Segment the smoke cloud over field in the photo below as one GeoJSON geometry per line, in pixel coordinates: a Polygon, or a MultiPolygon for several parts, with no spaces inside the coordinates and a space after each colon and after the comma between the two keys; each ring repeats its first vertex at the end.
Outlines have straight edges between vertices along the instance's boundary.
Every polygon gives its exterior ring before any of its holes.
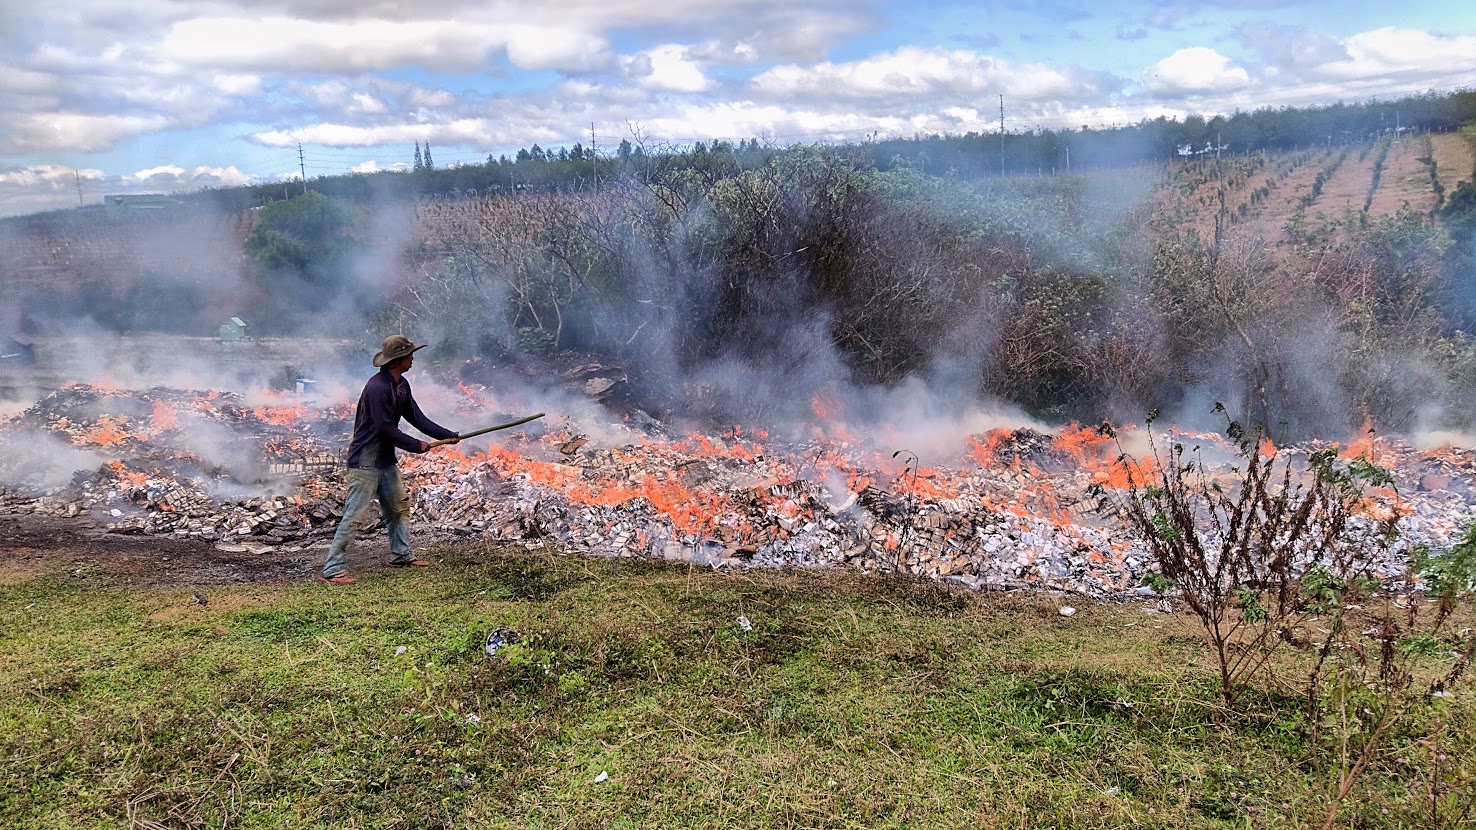
{"type": "Polygon", "coordinates": [[[740,424],[801,435],[820,424],[930,457],[958,447],[963,437],[1000,426],[1045,430],[1068,420],[1138,422],[1153,409],[1194,428],[1219,428],[1213,404],[1283,436],[1343,438],[1369,418],[1391,431],[1454,426],[1450,377],[1425,348],[1441,330],[1437,315],[1408,284],[1435,279],[1425,233],[1395,238],[1404,284],[1381,287],[1377,245],[1390,229],[1329,228],[1321,241],[1272,257],[1253,228],[1231,228],[1213,244],[1186,223],[1166,222],[1165,194],[1189,188],[1164,167],[970,183],[898,169],[884,174],[826,152],[796,151],[759,169],[702,182],[683,172],[606,183],[595,193],[543,193],[441,202],[337,202],[315,194],[271,210],[203,213],[168,222],[6,224],[2,245],[28,263],[0,337],[38,344],[38,366],[9,372],[7,412],[72,379],[141,388],[230,389],[261,397],[304,389],[319,400],[352,404],[381,337],[394,331],[431,343],[412,378],[428,411],[448,408],[475,424],[457,380],[486,386],[506,415],[538,410],[566,413],[588,431],[631,414],[701,430],[740,424]],[[579,391],[577,368],[593,364],[620,381],[604,406],[579,391]],[[235,317],[247,320],[249,341],[222,340],[215,330],[235,317]],[[1307,262],[1327,263],[1322,250],[1340,250],[1332,271],[1308,273],[1307,262]]]}

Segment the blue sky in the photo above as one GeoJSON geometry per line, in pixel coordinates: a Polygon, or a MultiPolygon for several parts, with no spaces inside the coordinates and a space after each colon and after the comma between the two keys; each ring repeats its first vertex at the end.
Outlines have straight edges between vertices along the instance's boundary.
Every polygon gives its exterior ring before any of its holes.
{"type": "Polygon", "coordinates": [[[295,177],[301,142],[309,176],[406,166],[416,141],[431,143],[437,165],[472,162],[537,143],[549,148],[591,142],[610,149],[623,138],[658,146],[717,138],[799,142],[996,129],[1003,94],[1008,128],[1103,126],[1154,117],[1362,100],[1476,87],[1476,3],[1255,0],[1108,3],[1065,0],[966,3],[943,0],[573,0],[533,3],[514,0],[66,0],[58,3],[0,0],[0,216],[68,206],[97,201],[106,193],[174,191],[295,177]]]}

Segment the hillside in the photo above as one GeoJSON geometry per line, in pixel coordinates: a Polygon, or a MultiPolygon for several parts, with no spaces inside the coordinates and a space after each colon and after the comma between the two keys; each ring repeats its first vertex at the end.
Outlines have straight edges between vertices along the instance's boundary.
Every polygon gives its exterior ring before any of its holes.
{"type": "Polygon", "coordinates": [[[589,188],[367,203],[335,201],[317,193],[255,209],[211,212],[202,201],[159,217],[61,213],[4,222],[0,245],[9,291],[0,326],[35,334],[83,324],[108,330],[210,336],[232,315],[249,320],[256,336],[360,336],[389,324],[435,338],[446,358],[532,357],[571,351],[630,370],[633,392],[653,411],[742,420],[793,409],[834,382],[881,389],[933,375],[945,396],[1000,400],[1047,420],[1118,417],[1204,398],[1231,401],[1242,418],[1281,424],[1287,435],[1340,434],[1372,417],[1386,428],[1411,429],[1431,412],[1470,413],[1476,354],[1460,334],[1476,320],[1476,307],[1454,291],[1437,208],[1476,167],[1476,154],[1464,133],[1404,133],[1348,145],[1094,168],[1071,175],[963,177],[900,166],[883,171],[868,157],[837,148],[797,147],[741,169],[674,165],[589,188]],[[273,271],[244,254],[244,242],[260,222],[271,229],[273,271]],[[1214,239],[1236,243],[1223,260],[1214,239]]]}
{"type": "MultiPolygon", "coordinates": [[[[1462,132],[1390,135],[1359,145],[1175,161],[1146,175],[1157,177],[1168,198],[1154,204],[1167,205],[1206,239],[1213,238],[1216,214],[1223,216],[1226,230],[1236,227],[1262,239],[1276,242],[1289,222],[1301,214],[1337,216],[1366,209],[1371,216],[1392,215],[1406,205],[1424,214],[1433,213],[1440,198],[1476,171],[1476,150],[1462,132]]],[[[0,255],[7,285],[32,302],[51,296],[67,297],[81,284],[124,290],[151,277],[185,281],[203,286],[237,285],[244,264],[240,246],[255,224],[255,210],[220,212],[201,204],[170,217],[112,218],[89,212],[57,213],[0,221],[0,255]]],[[[525,220],[559,215],[561,206],[589,195],[425,199],[416,205],[408,246],[445,244],[448,239],[491,231],[510,211],[525,220]]],[[[1075,174],[1089,189],[1111,194],[1120,193],[1122,171],[1110,168],[1075,174]]],[[[1018,189],[1027,190],[1042,176],[1007,177],[1018,189]]]]}
{"type": "Polygon", "coordinates": [[[1436,210],[1442,194],[1452,192],[1459,181],[1472,179],[1476,158],[1472,143],[1464,134],[1451,132],[1386,136],[1365,144],[1179,162],[1170,174],[1170,190],[1189,223],[1206,239],[1213,238],[1216,215],[1224,216],[1224,229],[1275,243],[1283,240],[1285,226],[1297,217],[1321,214],[1334,218],[1366,209],[1371,217],[1393,215],[1405,206],[1429,216],[1436,210]]]}

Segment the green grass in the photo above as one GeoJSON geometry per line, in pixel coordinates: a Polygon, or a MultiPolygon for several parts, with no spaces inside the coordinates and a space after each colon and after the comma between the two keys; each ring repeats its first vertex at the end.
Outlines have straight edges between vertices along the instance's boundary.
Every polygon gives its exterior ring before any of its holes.
{"type": "MultiPolygon", "coordinates": [[[[211,588],[208,607],[194,606],[189,589],[111,587],[99,575],[57,572],[0,588],[0,825],[7,828],[140,827],[671,828],[788,827],[1297,827],[1321,819],[1325,771],[1302,745],[1298,700],[1266,694],[1246,712],[1216,712],[1213,674],[1188,619],[1145,612],[1144,605],[1077,605],[1081,613],[1065,619],[1051,600],[957,592],[932,585],[833,573],[724,573],[463,547],[432,551],[441,566],[425,570],[368,569],[351,589],[304,583],[211,588]],[[522,631],[523,642],[492,661],[481,654],[485,633],[499,626],[522,631]]],[[[1428,771],[1412,735],[1394,741],[1346,808],[1341,826],[1426,826],[1428,771]]],[[[1470,781],[1476,742],[1470,694],[1441,704],[1445,780],[1470,781]]]]}

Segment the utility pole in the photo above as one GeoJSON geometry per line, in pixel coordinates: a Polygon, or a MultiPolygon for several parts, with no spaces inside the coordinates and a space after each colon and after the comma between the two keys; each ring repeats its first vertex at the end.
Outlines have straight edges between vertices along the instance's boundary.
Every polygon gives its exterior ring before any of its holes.
{"type": "Polygon", "coordinates": [[[80,180],[80,173],[74,169],[74,179],[76,184],[79,201],[79,208],[84,206],[82,190],[80,180]]]}
{"type": "Polygon", "coordinates": [[[1065,147],[1065,170],[1068,175],[1070,174],[1070,148],[1068,143],[1065,147]]]}
{"type": "Polygon", "coordinates": [[[999,95],[1000,103],[1000,173],[1002,177],[1005,173],[1005,115],[1003,94],[999,95]]]}
{"type": "Polygon", "coordinates": [[[596,141],[595,124],[592,120],[590,127],[590,149],[587,157],[591,163],[590,168],[594,186],[597,193],[600,191],[600,186],[598,174],[598,161],[596,155],[596,141]]]}
{"type": "Polygon", "coordinates": [[[307,184],[305,170],[305,164],[303,150],[301,143],[298,144],[300,168],[303,184],[303,190],[304,196],[307,192],[307,184]]]}

